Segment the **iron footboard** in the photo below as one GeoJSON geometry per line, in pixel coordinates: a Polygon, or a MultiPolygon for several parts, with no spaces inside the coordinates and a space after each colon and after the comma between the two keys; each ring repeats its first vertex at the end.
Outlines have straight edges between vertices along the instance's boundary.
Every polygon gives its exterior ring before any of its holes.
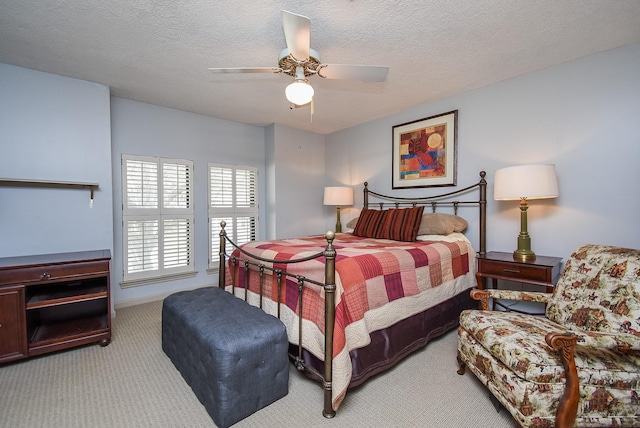
{"type": "Polygon", "coordinates": [[[298,338],[297,355],[289,353],[289,357],[293,360],[295,367],[300,371],[307,371],[322,380],[322,384],[324,391],[324,400],[323,417],[330,418],[336,415],[332,403],[333,343],[335,316],[335,266],[336,252],[333,246],[335,233],[330,231],[325,234],[327,244],[324,251],[302,258],[290,260],[278,260],[259,257],[246,251],[230,240],[225,231],[226,222],[222,221],[220,234],[219,271],[219,287],[224,289],[226,285],[226,266],[228,259],[231,266],[231,293],[236,296],[236,274],[238,266],[242,266],[242,275],[244,275],[244,301],[248,299],[249,278],[252,273],[259,275],[259,308],[263,307],[263,296],[264,274],[265,270],[271,271],[276,277],[278,301],[276,302],[278,320],[281,314],[283,277],[294,278],[298,285],[298,338]],[[305,363],[302,356],[302,313],[305,284],[313,284],[324,288],[325,297],[324,373],[320,373],[305,363]],[[285,264],[299,263],[323,256],[325,260],[325,282],[321,283],[299,275],[295,275],[273,266],[285,264]],[[238,256],[227,254],[226,249],[227,242],[241,254],[238,256]],[[242,255],[252,258],[244,258],[242,255]],[[251,265],[256,269],[250,269],[251,265]]]}

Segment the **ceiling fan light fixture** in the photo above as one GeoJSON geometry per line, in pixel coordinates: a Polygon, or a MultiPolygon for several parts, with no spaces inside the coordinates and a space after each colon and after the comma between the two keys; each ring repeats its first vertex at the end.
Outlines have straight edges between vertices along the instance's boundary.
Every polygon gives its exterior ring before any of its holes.
{"type": "Polygon", "coordinates": [[[288,101],[293,104],[298,105],[304,105],[309,103],[312,99],[314,94],[314,90],[312,86],[305,80],[296,79],[294,82],[288,85],[285,90],[285,94],[288,101]]]}
{"type": "Polygon", "coordinates": [[[277,67],[250,67],[212,68],[208,69],[215,73],[281,73],[294,78],[293,82],[286,87],[285,94],[291,108],[305,106],[311,104],[310,109],[312,116],[314,109],[314,90],[307,79],[313,76],[329,79],[345,79],[375,82],[382,82],[386,79],[389,67],[347,64],[322,64],[319,53],[310,47],[310,18],[283,10],[282,15],[286,47],[280,53],[277,67]]]}

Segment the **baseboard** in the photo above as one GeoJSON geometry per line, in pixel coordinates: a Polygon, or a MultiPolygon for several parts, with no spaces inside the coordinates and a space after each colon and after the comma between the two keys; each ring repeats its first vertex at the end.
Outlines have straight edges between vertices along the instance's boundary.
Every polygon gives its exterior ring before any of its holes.
{"type": "Polygon", "coordinates": [[[119,301],[115,302],[115,310],[128,307],[157,301],[162,300],[168,296],[176,292],[181,291],[185,291],[210,286],[215,286],[215,284],[205,284],[178,290],[174,290],[158,294],[152,295],[136,298],[124,300],[119,301]]]}

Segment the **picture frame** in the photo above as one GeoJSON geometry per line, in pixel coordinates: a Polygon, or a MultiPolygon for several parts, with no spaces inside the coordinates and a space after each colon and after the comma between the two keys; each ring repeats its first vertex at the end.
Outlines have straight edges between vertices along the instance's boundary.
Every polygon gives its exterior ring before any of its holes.
{"type": "Polygon", "coordinates": [[[457,184],[457,131],[458,109],[449,112],[393,126],[392,131],[393,150],[392,155],[392,189],[452,186],[457,184]]]}

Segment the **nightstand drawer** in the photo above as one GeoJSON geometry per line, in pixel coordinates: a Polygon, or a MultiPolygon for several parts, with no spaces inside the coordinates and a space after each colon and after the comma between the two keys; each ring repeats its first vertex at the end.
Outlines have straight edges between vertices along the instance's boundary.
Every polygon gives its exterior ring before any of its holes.
{"type": "Polygon", "coordinates": [[[484,274],[490,275],[494,275],[506,278],[511,278],[518,281],[526,280],[531,281],[548,283],[552,283],[551,271],[547,269],[542,269],[535,266],[520,264],[512,262],[505,262],[493,260],[488,260],[478,259],[479,266],[478,270],[484,274]]]}

